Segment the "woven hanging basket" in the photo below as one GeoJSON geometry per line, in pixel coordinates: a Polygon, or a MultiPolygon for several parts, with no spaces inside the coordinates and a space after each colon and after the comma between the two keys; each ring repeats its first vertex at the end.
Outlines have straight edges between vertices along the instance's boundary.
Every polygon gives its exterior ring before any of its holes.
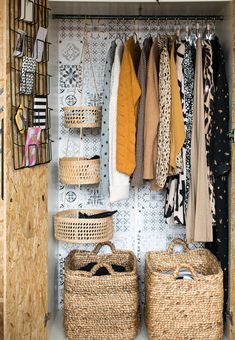
{"type": "Polygon", "coordinates": [[[64,292],[64,326],[67,339],[72,340],[98,339],[101,340],[130,340],[135,339],[139,329],[140,318],[138,278],[136,260],[135,256],[131,251],[116,250],[111,242],[100,244],[93,251],[81,251],[75,250],[70,253],[65,261],[64,292]],[[98,255],[99,249],[107,243],[111,248],[112,253],[98,255]],[[96,273],[102,268],[106,269],[109,275],[105,275],[97,276],[96,273]],[[124,272],[115,272],[113,265],[124,266],[124,272]],[[90,264],[92,265],[89,271],[79,269],[90,264]]]}
{"type": "Polygon", "coordinates": [[[59,160],[60,175],[60,179],[61,183],[71,185],[79,185],[92,184],[96,184],[100,182],[100,159],[88,159],[81,157],[64,157],[59,160]]]}
{"type": "Polygon", "coordinates": [[[145,277],[145,321],[150,340],[186,340],[190,339],[201,340],[221,340],[223,336],[223,273],[219,263],[215,256],[208,249],[202,249],[190,250],[183,240],[175,240],[170,245],[167,252],[149,252],[146,254],[145,277]],[[192,275],[192,279],[178,279],[180,271],[186,268],[192,275]],[[173,249],[176,244],[180,244],[185,248],[185,253],[174,253],[173,249]]]}
{"type": "Polygon", "coordinates": [[[100,106],[67,106],[69,107],[64,107],[64,124],[66,128],[97,128],[101,126],[101,121],[102,107],[100,106]]]}
{"type": "Polygon", "coordinates": [[[78,218],[79,212],[85,213],[89,215],[94,214],[105,212],[104,210],[86,210],[82,209],[78,210],[74,209],[72,210],[67,210],[59,212],[54,216],[54,224],[55,238],[58,240],[70,243],[95,243],[107,241],[112,239],[113,233],[113,222],[112,217],[98,218],[78,218]]]}

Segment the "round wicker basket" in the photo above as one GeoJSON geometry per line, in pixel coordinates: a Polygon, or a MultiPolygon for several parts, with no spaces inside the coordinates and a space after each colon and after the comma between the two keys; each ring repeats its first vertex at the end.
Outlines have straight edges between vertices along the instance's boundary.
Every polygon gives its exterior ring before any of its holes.
{"type": "Polygon", "coordinates": [[[95,214],[105,212],[104,210],[88,210],[82,209],[78,210],[75,209],[71,210],[67,210],[59,212],[54,216],[55,239],[70,243],[95,243],[104,242],[112,239],[113,233],[113,224],[112,217],[98,218],[79,218],[79,211],[83,213],[90,214],[95,214]]]}
{"type": "Polygon", "coordinates": [[[96,128],[101,126],[101,121],[102,107],[100,106],[67,106],[69,107],[64,107],[64,124],[66,128],[96,128]]]}
{"type": "Polygon", "coordinates": [[[77,185],[92,184],[96,184],[100,182],[100,159],[88,159],[81,157],[64,157],[59,160],[60,176],[60,181],[64,184],[77,185]]]}

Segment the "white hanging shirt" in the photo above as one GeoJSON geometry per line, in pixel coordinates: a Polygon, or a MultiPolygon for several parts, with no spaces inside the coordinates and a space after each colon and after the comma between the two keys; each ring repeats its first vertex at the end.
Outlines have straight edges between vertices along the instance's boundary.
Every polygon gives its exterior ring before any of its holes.
{"type": "Polygon", "coordinates": [[[119,81],[119,77],[121,65],[122,56],[124,47],[122,40],[117,40],[113,66],[112,67],[111,77],[110,92],[109,117],[109,180],[110,200],[110,204],[120,200],[128,199],[129,195],[129,176],[125,174],[119,172],[116,168],[116,141],[117,119],[117,102],[119,81]]]}

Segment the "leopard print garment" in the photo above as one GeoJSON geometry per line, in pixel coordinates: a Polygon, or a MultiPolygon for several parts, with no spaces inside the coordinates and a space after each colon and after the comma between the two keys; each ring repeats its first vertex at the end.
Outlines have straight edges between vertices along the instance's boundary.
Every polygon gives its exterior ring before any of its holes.
{"type": "Polygon", "coordinates": [[[159,68],[159,106],[160,112],[159,125],[157,145],[157,150],[156,173],[156,182],[159,187],[162,188],[165,186],[166,181],[169,170],[170,150],[170,127],[171,105],[171,92],[170,69],[170,60],[168,51],[166,45],[162,50],[160,57],[159,68]]]}
{"type": "Polygon", "coordinates": [[[214,179],[212,171],[210,168],[209,163],[210,141],[211,140],[212,128],[211,124],[213,112],[214,100],[214,90],[213,67],[213,57],[212,46],[210,41],[206,40],[204,43],[203,51],[204,57],[204,66],[203,70],[204,86],[204,100],[205,122],[205,134],[206,142],[207,164],[209,184],[209,191],[211,208],[213,223],[214,224],[216,220],[215,211],[215,206],[214,183],[214,179]]]}
{"type": "Polygon", "coordinates": [[[186,137],[184,148],[186,149],[185,166],[186,177],[185,198],[184,202],[185,208],[185,212],[187,211],[188,199],[191,180],[191,145],[192,129],[193,113],[194,91],[194,81],[195,71],[194,67],[195,61],[195,48],[191,46],[189,42],[185,42],[185,53],[182,65],[184,77],[184,87],[185,91],[184,96],[184,102],[185,106],[184,110],[185,114],[184,119],[185,119],[186,137]]]}

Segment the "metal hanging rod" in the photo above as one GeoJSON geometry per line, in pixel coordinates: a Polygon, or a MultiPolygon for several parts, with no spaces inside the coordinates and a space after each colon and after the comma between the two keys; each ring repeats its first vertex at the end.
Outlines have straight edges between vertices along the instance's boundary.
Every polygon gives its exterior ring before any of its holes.
{"type": "Polygon", "coordinates": [[[52,17],[54,19],[85,19],[90,20],[94,19],[101,20],[110,20],[114,19],[125,20],[167,20],[171,21],[180,20],[207,20],[220,21],[224,20],[224,17],[220,15],[213,15],[215,16],[209,15],[198,15],[196,16],[192,15],[186,16],[188,15],[170,15],[166,16],[162,15],[126,15],[122,16],[112,15],[77,15],[57,14],[53,14],[52,17]]]}

